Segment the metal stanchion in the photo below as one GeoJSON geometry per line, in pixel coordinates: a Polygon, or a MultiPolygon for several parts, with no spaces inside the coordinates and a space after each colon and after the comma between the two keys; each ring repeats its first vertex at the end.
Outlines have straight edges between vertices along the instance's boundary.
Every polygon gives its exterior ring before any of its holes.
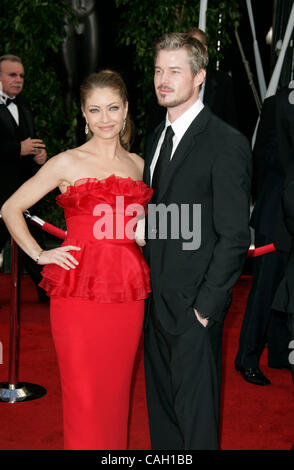
{"type": "Polygon", "coordinates": [[[12,238],[11,240],[11,286],[12,290],[11,295],[10,331],[9,360],[9,369],[8,382],[0,383],[0,402],[13,403],[29,401],[40,398],[46,394],[46,389],[39,385],[23,382],[18,382],[18,369],[19,347],[19,332],[20,328],[19,323],[20,280],[19,267],[19,253],[18,246],[12,238]]]}

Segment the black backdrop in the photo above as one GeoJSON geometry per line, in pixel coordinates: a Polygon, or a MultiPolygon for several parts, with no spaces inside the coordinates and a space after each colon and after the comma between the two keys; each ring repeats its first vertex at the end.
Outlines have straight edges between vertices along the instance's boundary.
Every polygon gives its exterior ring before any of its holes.
{"type": "MultiPolygon", "coordinates": [[[[99,68],[112,68],[120,72],[126,80],[129,92],[130,108],[133,115],[135,115],[136,103],[140,98],[136,93],[136,75],[132,66],[132,55],[135,51],[128,47],[118,47],[116,41],[118,28],[124,28],[120,22],[119,13],[115,5],[115,0],[108,0],[104,2],[96,1],[96,10],[99,23],[99,68]]],[[[266,44],[266,36],[271,26],[274,25],[274,32],[273,39],[274,43],[281,37],[283,37],[291,8],[293,0],[252,0],[252,5],[255,22],[256,32],[267,86],[277,57],[274,51],[274,47],[266,44]]],[[[231,72],[235,87],[237,105],[239,112],[240,130],[251,140],[258,117],[258,112],[236,41],[234,34],[232,40],[232,45],[226,50],[225,59],[221,65],[221,69],[231,72]]],[[[258,85],[253,48],[253,41],[247,11],[246,2],[242,0],[240,6],[242,13],[242,18],[239,28],[239,33],[244,51],[252,72],[255,85],[258,91],[258,85]]],[[[287,53],[281,77],[281,85],[287,84],[291,80],[292,56],[293,47],[290,47],[287,53]]],[[[80,80],[84,78],[81,69],[80,80]]]]}

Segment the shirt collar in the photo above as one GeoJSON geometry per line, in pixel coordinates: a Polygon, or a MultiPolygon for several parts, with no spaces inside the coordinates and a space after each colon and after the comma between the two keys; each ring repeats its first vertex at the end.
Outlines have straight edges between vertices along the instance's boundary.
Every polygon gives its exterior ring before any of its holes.
{"type": "Polygon", "coordinates": [[[1,102],[2,101],[4,101],[4,103],[5,105],[8,98],[13,99],[15,99],[16,95],[12,97],[9,97],[5,92],[1,91],[0,94],[0,98],[2,98],[1,102]]]}
{"type": "Polygon", "coordinates": [[[165,128],[167,128],[167,126],[171,125],[177,139],[177,141],[181,139],[192,122],[201,111],[204,107],[204,105],[202,101],[198,98],[196,102],[186,111],[177,119],[171,124],[168,119],[168,113],[166,116],[166,123],[165,128]]]}

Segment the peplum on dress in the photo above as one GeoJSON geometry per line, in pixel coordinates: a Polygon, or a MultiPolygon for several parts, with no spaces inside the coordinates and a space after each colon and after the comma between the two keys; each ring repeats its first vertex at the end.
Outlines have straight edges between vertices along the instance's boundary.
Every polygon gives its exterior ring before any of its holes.
{"type": "Polygon", "coordinates": [[[52,333],[60,370],[63,404],[64,448],[70,450],[123,450],[127,448],[127,437],[130,391],[133,366],[142,330],[144,314],[144,301],[150,292],[150,272],[140,248],[134,240],[134,232],[138,217],[144,216],[144,211],[153,191],[142,181],[112,175],[103,180],[92,178],[81,179],[56,198],[57,204],[64,208],[67,230],[67,237],[62,244],[81,247],[81,251],[70,251],[80,264],[74,269],[66,270],[55,264],[47,264],[42,271],[43,278],[40,284],[50,297],[50,312],[52,333]]]}

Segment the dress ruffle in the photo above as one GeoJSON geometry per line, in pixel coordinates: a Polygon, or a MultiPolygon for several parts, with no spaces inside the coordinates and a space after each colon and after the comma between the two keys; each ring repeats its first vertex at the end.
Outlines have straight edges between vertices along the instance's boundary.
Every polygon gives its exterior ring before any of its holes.
{"type": "Polygon", "coordinates": [[[80,297],[105,303],[114,302],[123,302],[142,299],[146,298],[151,291],[150,282],[150,270],[141,252],[140,248],[136,243],[116,244],[104,242],[100,243],[92,242],[81,242],[81,240],[71,239],[67,239],[61,246],[71,245],[81,247],[81,251],[70,251],[80,264],[73,269],[67,270],[55,264],[49,264],[44,267],[42,271],[43,279],[39,285],[45,289],[50,296],[74,297],[80,297]]]}
{"type": "MultiPolygon", "coordinates": [[[[45,265],[42,271],[43,278],[39,285],[46,290],[49,296],[72,297],[84,298],[104,303],[115,303],[146,299],[151,291],[150,280],[150,270],[142,254],[142,250],[133,240],[99,240],[87,238],[89,230],[79,226],[81,233],[81,238],[74,238],[68,234],[68,238],[63,242],[62,246],[72,245],[80,247],[79,251],[69,251],[80,263],[74,268],[67,270],[55,264],[45,265]]],[[[124,196],[124,205],[136,203],[142,205],[143,210],[152,195],[152,189],[147,187],[143,181],[136,181],[129,178],[123,178],[112,175],[104,180],[99,180],[92,178],[80,179],[72,186],[68,187],[67,191],[57,197],[57,203],[65,209],[65,217],[78,216],[86,216],[86,226],[93,226],[93,209],[97,203],[106,203],[115,208],[116,196],[124,196]],[[89,225],[87,220],[89,216],[89,225]]],[[[75,226],[77,218],[73,217],[70,222],[75,226]]]]}
{"type": "Polygon", "coordinates": [[[76,181],[74,185],[68,187],[65,192],[57,196],[56,203],[65,209],[65,215],[68,216],[80,214],[82,210],[84,214],[88,212],[92,215],[93,208],[93,204],[107,204],[111,206],[115,209],[116,201],[117,196],[124,196],[124,206],[135,203],[145,207],[152,196],[153,190],[146,185],[142,180],[134,180],[129,177],[119,177],[113,174],[106,178],[101,180],[94,178],[82,178],[76,181]]]}

